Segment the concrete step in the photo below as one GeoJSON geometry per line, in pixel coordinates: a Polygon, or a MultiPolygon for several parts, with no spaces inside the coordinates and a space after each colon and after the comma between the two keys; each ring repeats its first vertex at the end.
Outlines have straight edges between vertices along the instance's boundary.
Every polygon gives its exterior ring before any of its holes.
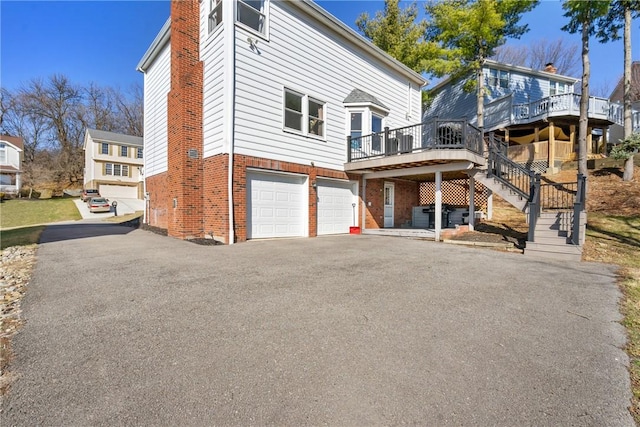
{"type": "Polygon", "coordinates": [[[555,230],[545,229],[540,229],[536,228],[535,233],[536,240],[539,237],[556,237],[565,238],[569,237],[570,234],[566,231],[555,230]]]}

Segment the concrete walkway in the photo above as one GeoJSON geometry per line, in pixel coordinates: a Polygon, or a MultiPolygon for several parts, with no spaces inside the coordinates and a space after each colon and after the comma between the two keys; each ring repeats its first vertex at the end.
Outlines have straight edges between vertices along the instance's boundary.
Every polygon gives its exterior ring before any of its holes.
{"type": "Polygon", "coordinates": [[[398,238],[366,235],[248,242],[231,246],[202,246],[112,224],[47,227],[38,254],[38,264],[24,303],[25,328],[14,338],[15,359],[11,368],[19,377],[2,403],[0,425],[183,425],[438,425],[516,425],[633,426],[627,409],[630,397],[625,340],[617,305],[620,296],[610,267],[599,264],[544,263],[513,254],[398,238]]]}

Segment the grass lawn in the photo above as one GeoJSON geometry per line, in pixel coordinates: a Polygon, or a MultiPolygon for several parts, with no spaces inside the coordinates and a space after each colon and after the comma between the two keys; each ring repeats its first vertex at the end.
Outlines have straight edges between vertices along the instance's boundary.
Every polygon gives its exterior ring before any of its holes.
{"type": "Polygon", "coordinates": [[[28,227],[23,227],[15,229],[2,231],[0,233],[0,250],[13,246],[23,246],[38,243],[41,234],[45,227],[46,226],[32,226],[28,227]]]}
{"type": "Polygon", "coordinates": [[[82,218],[76,207],[72,198],[56,198],[43,200],[31,199],[18,199],[8,200],[0,203],[0,228],[14,227],[70,220],[77,220],[82,218]]]}
{"type": "Polygon", "coordinates": [[[640,254],[640,216],[613,216],[590,211],[588,219],[587,238],[584,249],[583,260],[611,263],[619,266],[620,285],[623,295],[621,302],[621,311],[624,317],[623,324],[627,331],[628,340],[626,350],[630,360],[630,375],[632,386],[633,398],[631,411],[637,424],[640,424],[640,254]]]}

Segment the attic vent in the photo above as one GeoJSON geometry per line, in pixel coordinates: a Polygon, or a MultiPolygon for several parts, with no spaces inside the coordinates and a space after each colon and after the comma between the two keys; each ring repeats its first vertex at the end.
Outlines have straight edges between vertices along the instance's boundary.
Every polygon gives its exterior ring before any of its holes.
{"type": "Polygon", "coordinates": [[[189,149],[188,152],[188,157],[192,159],[197,159],[199,156],[198,150],[196,149],[189,149]]]}

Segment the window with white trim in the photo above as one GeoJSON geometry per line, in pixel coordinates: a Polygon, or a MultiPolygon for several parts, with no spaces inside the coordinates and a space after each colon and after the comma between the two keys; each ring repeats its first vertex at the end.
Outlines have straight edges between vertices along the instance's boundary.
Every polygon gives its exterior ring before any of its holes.
{"type": "Polygon", "coordinates": [[[324,138],[326,129],[326,103],[317,99],[284,87],[284,121],[283,126],[285,130],[298,132],[306,135],[324,138]]]}
{"type": "Polygon", "coordinates": [[[223,0],[210,0],[209,5],[210,10],[208,18],[208,29],[209,33],[213,32],[222,22],[222,8],[223,0]]]}
{"type": "Polygon", "coordinates": [[[6,164],[7,162],[7,155],[6,144],[2,143],[0,143],[0,164],[6,164]]]}
{"type": "Polygon", "coordinates": [[[237,21],[245,25],[255,31],[266,35],[266,13],[268,0],[237,0],[237,21]]]}
{"type": "Polygon", "coordinates": [[[129,165],[106,163],[105,166],[105,175],[113,176],[117,176],[128,177],[129,175],[129,165]]]}
{"type": "Polygon", "coordinates": [[[109,155],[109,144],[107,143],[101,143],[101,154],[109,155]]]}
{"type": "Polygon", "coordinates": [[[120,156],[124,157],[128,157],[128,147],[126,146],[121,146],[120,149],[120,156]]]}
{"type": "Polygon", "coordinates": [[[383,118],[375,113],[372,113],[371,118],[371,133],[375,135],[372,136],[372,150],[377,151],[382,151],[382,145],[381,143],[382,139],[381,135],[378,134],[382,132],[382,124],[383,118]]]}
{"type": "Polygon", "coordinates": [[[556,95],[563,94],[568,92],[568,86],[567,84],[563,82],[555,81],[551,80],[550,82],[549,91],[549,95],[551,96],[556,95]]]}
{"type": "Polygon", "coordinates": [[[143,157],[143,149],[142,147],[138,147],[137,150],[137,157],[138,159],[142,159],[143,157]]]}
{"type": "Polygon", "coordinates": [[[304,95],[297,93],[285,88],[284,93],[284,105],[285,109],[284,116],[284,128],[302,132],[303,120],[302,122],[303,114],[303,101],[304,95]]]}
{"type": "Polygon", "coordinates": [[[505,89],[509,87],[509,74],[507,71],[490,68],[489,71],[488,81],[487,82],[489,86],[499,88],[505,88],[505,89]]]}

